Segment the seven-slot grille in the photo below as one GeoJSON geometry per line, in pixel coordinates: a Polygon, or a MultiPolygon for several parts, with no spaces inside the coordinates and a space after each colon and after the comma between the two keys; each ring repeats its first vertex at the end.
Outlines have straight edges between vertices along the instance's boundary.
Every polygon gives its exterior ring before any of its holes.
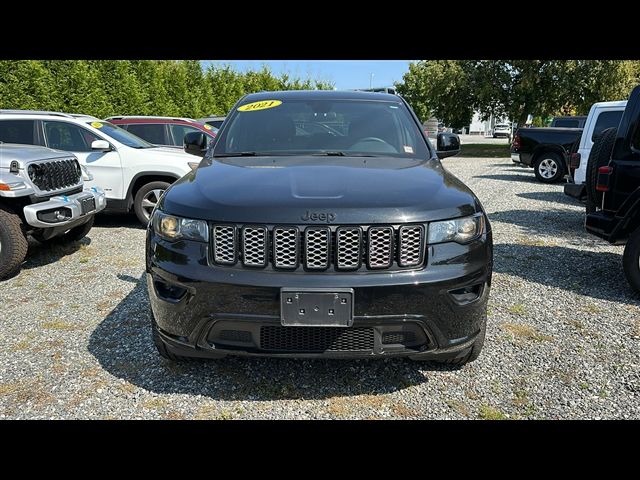
{"type": "Polygon", "coordinates": [[[30,164],[27,168],[27,172],[32,182],[42,191],[54,191],[78,185],[80,183],[82,172],[79,164],[77,160],[72,158],[47,162],[37,163],[30,164]]]}
{"type": "Polygon", "coordinates": [[[340,271],[355,271],[363,268],[377,270],[418,267],[424,263],[425,237],[425,229],[423,225],[384,226],[350,226],[334,227],[308,226],[212,225],[212,259],[215,264],[229,266],[238,264],[245,267],[264,268],[270,266],[278,270],[294,270],[301,268],[312,271],[324,271],[331,268],[340,271]]]}

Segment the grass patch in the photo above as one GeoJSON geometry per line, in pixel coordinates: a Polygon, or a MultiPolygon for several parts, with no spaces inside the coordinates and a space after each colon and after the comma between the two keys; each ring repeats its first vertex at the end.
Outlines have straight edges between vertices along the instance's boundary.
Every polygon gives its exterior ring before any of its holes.
{"type": "Polygon", "coordinates": [[[161,409],[166,408],[168,404],[166,400],[161,398],[150,398],[152,399],[147,399],[142,402],[142,407],[146,409],[161,409]]]}
{"type": "Polygon", "coordinates": [[[601,312],[602,310],[600,307],[595,304],[591,303],[589,303],[583,307],[583,310],[587,313],[593,314],[597,314],[601,312]]]}
{"type": "Polygon", "coordinates": [[[392,412],[393,410],[394,415],[405,418],[408,417],[414,417],[418,416],[418,412],[408,407],[403,403],[398,403],[392,407],[392,412]]]}
{"type": "Polygon", "coordinates": [[[514,398],[512,402],[514,406],[521,407],[526,406],[529,402],[528,393],[526,390],[522,389],[518,389],[514,391],[514,398]]]}
{"type": "Polygon", "coordinates": [[[460,414],[466,417],[470,417],[471,413],[469,409],[465,404],[458,400],[454,399],[445,400],[448,407],[460,414]]]}
{"type": "Polygon", "coordinates": [[[501,327],[516,337],[540,342],[545,341],[549,341],[553,340],[553,337],[548,335],[543,334],[533,327],[529,325],[505,323],[501,327]]]}
{"type": "Polygon", "coordinates": [[[462,144],[460,152],[458,156],[461,157],[497,158],[510,158],[510,146],[508,143],[502,144],[475,144],[471,143],[469,144],[462,144]]]}
{"type": "Polygon", "coordinates": [[[527,314],[526,307],[522,304],[515,304],[510,306],[506,309],[511,313],[517,315],[521,315],[523,316],[527,314]]]}
{"type": "Polygon", "coordinates": [[[50,321],[42,323],[42,328],[46,329],[57,330],[73,330],[77,328],[76,326],[70,323],[62,321],[57,320],[55,321],[50,321]]]}
{"type": "Polygon", "coordinates": [[[497,408],[486,405],[481,405],[479,409],[479,418],[486,420],[506,420],[507,418],[504,413],[503,413],[497,408]]]}
{"type": "MultiPolygon", "coordinates": [[[[557,246],[557,243],[551,241],[547,241],[530,237],[521,236],[516,239],[516,243],[521,245],[539,247],[550,247],[557,246]]],[[[540,258],[542,257],[538,257],[538,259],[540,258]]]]}

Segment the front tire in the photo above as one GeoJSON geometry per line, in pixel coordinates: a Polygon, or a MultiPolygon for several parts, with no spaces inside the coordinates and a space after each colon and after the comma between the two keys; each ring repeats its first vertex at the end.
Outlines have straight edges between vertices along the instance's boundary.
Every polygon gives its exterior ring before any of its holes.
{"type": "Polygon", "coordinates": [[[168,182],[156,181],[143,185],[136,193],[134,200],[134,211],[139,221],[146,226],[150,219],[151,213],[164,192],[170,185],[168,182]]]}
{"type": "Polygon", "coordinates": [[[0,206],[0,280],[9,277],[19,269],[26,256],[28,248],[28,243],[20,217],[11,211],[0,206]]]}
{"type": "Polygon", "coordinates": [[[630,236],[625,247],[623,255],[623,268],[626,278],[630,285],[636,292],[640,292],[640,226],[630,236]]]}
{"type": "Polygon", "coordinates": [[[545,152],[534,162],[534,170],[536,178],[543,183],[555,183],[559,181],[564,174],[564,163],[559,154],[552,152],[545,152]]]}

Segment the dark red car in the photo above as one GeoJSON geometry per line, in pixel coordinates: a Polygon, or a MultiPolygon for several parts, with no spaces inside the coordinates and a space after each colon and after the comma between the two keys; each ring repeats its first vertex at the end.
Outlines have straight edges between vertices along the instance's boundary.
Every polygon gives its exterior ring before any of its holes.
{"type": "Polygon", "coordinates": [[[192,132],[204,132],[211,140],[215,139],[218,129],[214,127],[189,118],[167,117],[143,116],[115,116],[104,119],[155,145],[183,148],[183,139],[186,134],[192,132]]]}

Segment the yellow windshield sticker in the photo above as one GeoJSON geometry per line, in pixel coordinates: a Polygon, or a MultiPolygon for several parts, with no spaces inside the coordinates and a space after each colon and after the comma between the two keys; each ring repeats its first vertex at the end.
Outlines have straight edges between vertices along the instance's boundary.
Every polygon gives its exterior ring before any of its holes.
{"type": "Polygon", "coordinates": [[[203,127],[207,130],[211,130],[213,128],[210,125],[206,124],[205,123],[203,127]]]}
{"type": "Polygon", "coordinates": [[[282,104],[282,101],[278,100],[265,100],[263,101],[255,102],[247,104],[240,106],[237,110],[242,112],[263,110],[276,107],[282,104]]]}
{"type": "Polygon", "coordinates": [[[103,124],[99,122],[91,122],[91,124],[90,125],[95,128],[102,128],[103,124]]]}

